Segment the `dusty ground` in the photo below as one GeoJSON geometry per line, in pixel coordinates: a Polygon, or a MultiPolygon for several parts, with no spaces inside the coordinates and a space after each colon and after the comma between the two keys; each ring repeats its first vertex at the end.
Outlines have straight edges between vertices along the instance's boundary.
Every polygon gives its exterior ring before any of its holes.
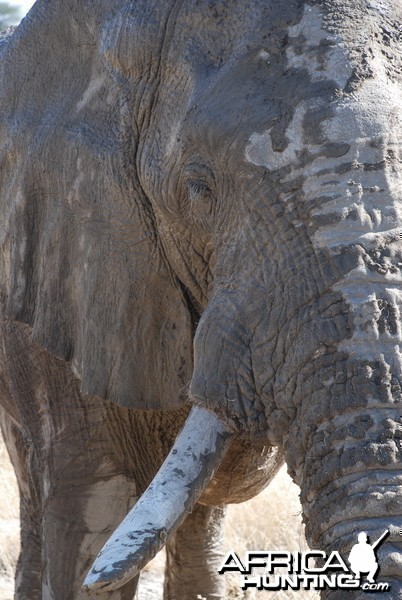
{"type": "MultiPolygon", "coordinates": [[[[300,514],[301,509],[298,497],[299,490],[292,482],[283,468],[267,490],[249,502],[230,506],[225,535],[225,543],[228,549],[236,551],[241,558],[246,550],[270,550],[279,549],[291,551],[304,550],[306,546],[300,514]]],[[[18,493],[14,475],[4,446],[0,438],[0,600],[13,600],[13,576],[19,548],[18,519],[18,493]]],[[[240,590],[238,584],[238,575],[227,577],[228,585],[228,600],[258,599],[269,600],[295,599],[300,600],[317,600],[319,595],[313,592],[293,591],[245,593],[240,590]]],[[[154,559],[142,575],[139,600],[162,600],[162,582],[164,563],[163,552],[154,559]]]]}

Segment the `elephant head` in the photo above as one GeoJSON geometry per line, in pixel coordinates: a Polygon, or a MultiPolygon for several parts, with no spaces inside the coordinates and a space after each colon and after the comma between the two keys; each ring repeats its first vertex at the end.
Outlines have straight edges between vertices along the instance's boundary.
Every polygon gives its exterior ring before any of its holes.
{"type": "Polygon", "coordinates": [[[232,439],[283,447],[290,474],[299,485],[310,546],[338,550],[350,548],[361,528],[375,536],[387,528],[392,532],[382,550],[382,574],[393,582],[395,593],[402,594],[400,530],[402,526],[401,468],[401,283],[402,247],[401,169],[402,95],[400,40],[401,7],[397,0],[387,2],[322,0],[227,2],[196,0],[181,2],[55,0],[50,7],[39,0],[31,16],[4,47],[2,161],[1,281],[9,315],[30,325],[34,339],[70,364],[82,381],[82,391],[137,409],[173,408],[188,398],[195,407],[160,473],[101,553],[87,579],[87,586],[105,590],[120,586],[152,557],[205,489],[232,439]],[[21,57],[21,69],[15,72],[15,56],[21,57]]]}

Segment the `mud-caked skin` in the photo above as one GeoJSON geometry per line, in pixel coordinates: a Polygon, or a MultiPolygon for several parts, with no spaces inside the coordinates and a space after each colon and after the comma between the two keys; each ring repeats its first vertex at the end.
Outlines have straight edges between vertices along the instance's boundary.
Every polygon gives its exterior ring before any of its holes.
{"type": "MultiPolygon", "coordinates": [[[[77,485],[86,486],[93,460],[101,471],[109,456],[119,455],[118,466],[102,477],[101,496],[118,489],[125,511],[153,476],[186,416],[189,402],[218,414],[234,437],[227,457],[200,502],[211,507],[251,496],[269,480],[284,453],[292,478],[299,484],[310,547],[349,552],[361,530],[375,540],[387,528],[391,533],[377,552],[381,580],[391,583],[391,598],[402,598],[402,516],[401,423],[402,191],[402,8],[399,0],[275,0],[218,2],[203,0],[133,1],[39,0],[21,26],[1,43],[0,287],[4,299],[1,374],[4,427],[22,490],[34,484],[38,513],[23,518],[24,536],[45,540],[50,566],[39,582],[39,557],[25,574],[23,546],[19,578],[36,577],[44,598],[79,598],[83,573],[124,511],[120,505],[107,524],[93,522],[91,546],[76,542],[67,518],[63,541],[69,572],[59,576],[57,594],[51,588],[53,534],[46,535],[48,497],[68,484],[50,468],[55,443],[65,461],[74,445],[77,485]],[[32,365],[41,355],[41,377],[21,388],[18,346],[21,334],[32,365]],[[59,371],[70,381],[64,396],[57,380],[59,371]],[[53,406],[52,385],[62,412],[53,406]],[[110,481],[123,477],[124,490],[110,481]],[[58,420],[63,436],[50,424],[58,420]]],[[[199,505],[170,542],[165,597],[171,599],[195,592],[210,598],[224,597],[223,585],[214,574],[222,510],[199,505]],[[179,574],[180,547],[191,548],[191,530],[196,528],[212,560],[193,557],[200,571],[193,571],[186,549],[185,576],[179,574]],[[211,530],[210,542],[201,532],[211,530]]],[[[64,499],[59,506],[82,522],[95,493],[86,491],[74,510],[64,499]]],[[[360,598],[362,592],[331,592],[328,596],[360,598]]],[[[21,582],[18,598],[32,597],[21,582]]]]}

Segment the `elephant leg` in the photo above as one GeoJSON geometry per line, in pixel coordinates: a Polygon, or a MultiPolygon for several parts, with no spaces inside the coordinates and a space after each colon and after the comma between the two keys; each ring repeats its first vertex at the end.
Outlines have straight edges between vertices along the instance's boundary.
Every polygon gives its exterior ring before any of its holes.
{"type": "Polygon", "coordinates": [[[64,487],[65,479],[62,486],[55,486],[43,516],[43,563],[44,567],[43,588],[43,600],[87,600],[93,597],[99,600],[133,600],[138,582],[137,578],[115,592],[93,596],[80,590],[82,583],[95,557],[132,504],[127,502],[127,498],[134,494],[130,482],[120,475],[106,479],[90,480],[87,485],[79,485],[69,490],[64,487]]]}
{"type": "MultiPolygon", "coordinates": [[[[137,499],[137,487],[131,469],[127,468],[125,455],[119,443],[127,425],[127,413],[113,408],[109,402],[81,394],[79,383],[68,365],[32,343],[29,330],[20,324],[6,323],[0,329],[3,342],[0,346],[0,395],[6,416],[3,420],[5,434],[19,482],[21,497],[23,533],[23,544],[17,584],[17,598],[33,600],[88,600],[89,596],[81,591],[82,582],[94,559],[104,543],[137,499]],[[29,580],[29,556],[35,575],[34,581],[29,580]]],[[[133,581],[115,593],[105,595],[105,600],[133,600],[137,582],[133,581]]]]}
{"type": "Polygon", "coordinates": [[[166,547],[166,565],[164,595],[164,600],[171,600],[204,598],[208,600],[225,599],[225,579],[217,573],[223,558],[223,529],[226,506],[206,506],[198,504],[188,516],[166,547]]]}
{"type": "MultiPolygon", "coordinates": [[[[56,492],[51,504],[44,515],[43,525],[44,541],[44,565],[43,600],[88,600],[93,597],[99,600],[133,600],[137,588],[138,578],[112,593],[96,595],[85,594],[81,589],[82,583],[96,555],[119,522],[124,517],[122,507],[125,502],[118,504],[105,498],[105,489],[99,502],[92,498],[87,501],[88,488],[74,491],[74,498],[63,493],[56,492]],[[94,519],[98,513],[97,527],[92,527],[81,520],[83,501],[86,505],[85,517],[92,514],[94,519]],[[100,509],[101,501],[105,505],[100,509]]],[[[111,480],[105,485],[116,493],[116,481],[111,480]]],[[[119,487],[124,494],[124,483],[118,478],[119,487]]],[[[95,484],[91,487],[98,492],[100,487],[95,484]]]]}
{"type": "MultiPolygon", "coordinates": [[[[72,418],[66,419],[64,405],[59,405],[60,411],[52,410],[49,414],[49,427],[54,431],[49,441],[49,448],[45,461],[48,468],[47,478],[49,486],[43,505],[42,521],[43,535],[43,600],[88,600],[91,596],[81,590],[82,583],[97,554],[108,538],[134,504],[138,496],[136,482],[125,470],[120,458],[121,450],[111,438],[109,430],[112,415],[116,426],[116,414],[111,415],[109,405],[88,397],[84,399],[77,395],[69,397],[72,418]]],[[[122,588],[112,593],[93,596],[99,600],[133,600],[139,579],[130,582],[122,588]]]]}
{"type": "Polygon", "coordinates": [[[8,452],[15,471],[20,494],[20,534],[21,538],[20,553],[16,568],[15,581],[15,600],[42,600],[41,583],[41,512],[39,487],[34,477],[29,475],[30,466],[35,462],[35,454],[24,434],[22,429],[17,423],[4,409],[0,407],[0,413],[1,429],[8,452]]]}

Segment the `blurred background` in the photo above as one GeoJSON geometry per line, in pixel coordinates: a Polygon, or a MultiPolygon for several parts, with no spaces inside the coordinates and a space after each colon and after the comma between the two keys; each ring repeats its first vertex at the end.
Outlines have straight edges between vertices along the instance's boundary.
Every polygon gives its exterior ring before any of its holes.
{"type": "Polygon", "coordinates": [[[7,1],[0,1],[0,31],[8,27],[13,25],[17,25],[29,10],[34,3],[34,0],[9,0],[7,1]]]}

